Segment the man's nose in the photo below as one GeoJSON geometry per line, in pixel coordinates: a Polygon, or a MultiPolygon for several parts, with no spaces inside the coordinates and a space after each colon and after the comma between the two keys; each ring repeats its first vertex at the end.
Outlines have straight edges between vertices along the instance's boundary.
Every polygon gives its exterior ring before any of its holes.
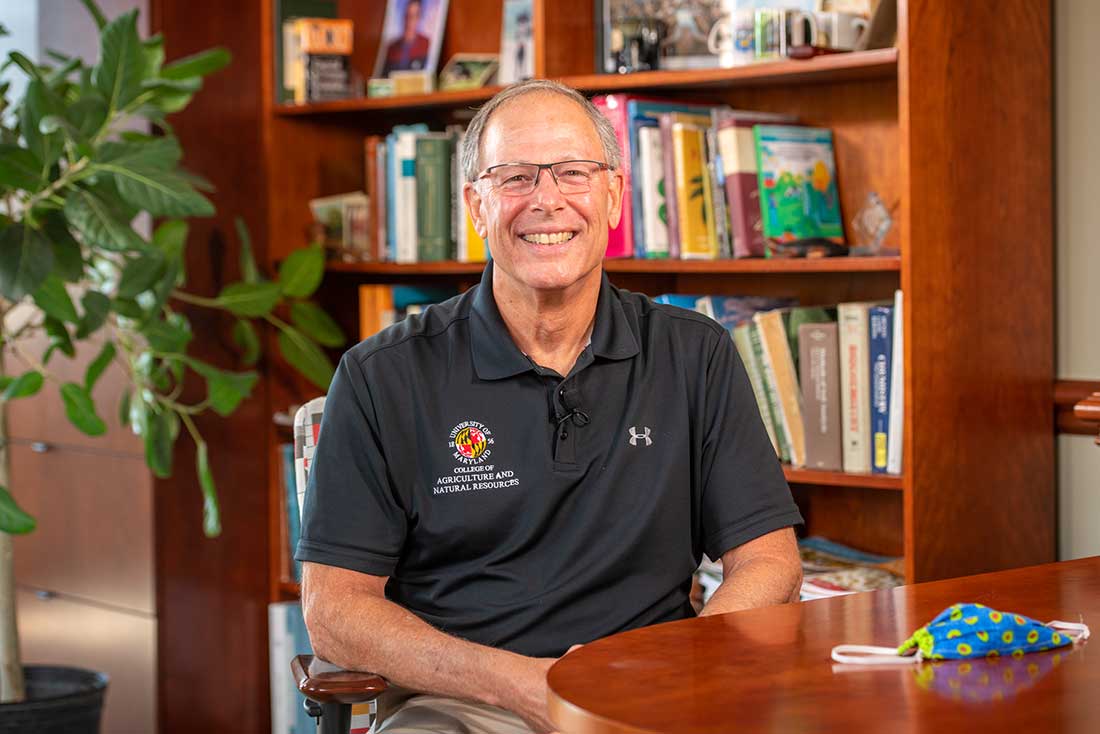
{"type": "Polygon", "coordinates": [[[551,171],[547,169],[540,169],[536,182],[535,189],[532,193],[531,203],[532,209],[559,209],[564,207],[564,198],[551,171]]]}

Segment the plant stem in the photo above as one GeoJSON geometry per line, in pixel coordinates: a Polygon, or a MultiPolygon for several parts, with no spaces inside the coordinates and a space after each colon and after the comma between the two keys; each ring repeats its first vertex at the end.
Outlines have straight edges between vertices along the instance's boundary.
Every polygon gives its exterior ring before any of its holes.
{"type": "Polygon", "coordinates": [[[77,174],[81,173],[90,163],[90,159],[85,157],[70,167],[55,181],[46,188],[32,196],[25,202],[24,207],[25,211],[30,211],[38,202],[48,198],[60,190],[74,182],[78,178],[77,174]]]}
{"type": "MultiPolygon", "coordinates": [[[[12,536],[0,531],[0,652],[4,656],[0,660],[0,703],[21,702],[26,697],[17,626],[12,536]]],[[[9,454],[7,440],[6,410],[0,408],[0,486],[9,487],[9,454]]],[[[0,353],[0,376],[5,375],[2,353],[0,353]]]]}
{"type": "Polygon", "coordinates": [[[171,293],[171,297],[184,302],[209,308],[223,308],[221,304],[215,299],[198,296],[181,291],[173,290],[171,293]]]}

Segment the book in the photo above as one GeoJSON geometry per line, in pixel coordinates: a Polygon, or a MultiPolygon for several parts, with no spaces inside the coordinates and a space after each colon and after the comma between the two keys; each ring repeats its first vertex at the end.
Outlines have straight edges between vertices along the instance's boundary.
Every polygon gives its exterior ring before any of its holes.
{"type": "Polygon", "coordinates": [[[724,110],[720,108],[716,111],[717,125],[716,141],[723,177],[725,198],[729,214],[733,257],[763,257],[765,253],[765,243],[761,223],[761,217],[753,125],[769,123],[792,123],[796,120],[795,116],[774,113],[732,110],[724,110]]]}
{"type": "Polygon", "coordinates": [[[894,308],[893,340],[891,366],[889,418],[887,457],[887,473],[897,475],[901,474],[902,466],[902,438],[904,422],[904,375],[903,302],[902,290],[895,291],[894,308]]]}
{"type": "Polygon", "coordinates": [[[626,95],[615,94],[593,96],[592,102],[611,122],[619,145],[623,183],[622,206],[620,219],[617,225],[610,229],[605,256],[609,258],[621,258],[634,256],[632,185],[632,176],[629,127],[626,106],[626,95]]]}
{"type": "Polygon", "coordinates": [[[799,328],[798,342],[799,350],[799,376],[802,393],[805,424],[806,468],[828,471],[841,471],[843,466],[840,415],[840,397],[838,351],[838,326],[836,322],[822,323],[803,323],[799,328]]]}
{"type": "Polygon", "coordinates": [[[814,599],[873,590],[893,588],[904,583],[902,571],[903,558],[867,553],[819,536],[811,536],[798,541],[803,573],[801,600],[814,599]]]}
{"type": "Polygon", "coordinates": [[[714,222],[714,211],[709,174],[706,169],[704,128],[691,124],[676,122],[671,125],[679,231],[680,257],[684,259],[714,259],[719,254],[714,222]]]}
{"type": "Polygon", "coordinates": [[[642,256],[646,258],[667,258],[669,254],[668,212],[666,194],[667,190],[661,136],[656,123],[648,122],[638,128],[638,160],[635,168],[636,178],[635,187],[640,190],[641,237],[636,239],[642,244],[642,256]]]}
{"type": "Polygon", "coordinates": [[[487,246],[476,230],[472,217],[467,208],[463,192],[465,179],[458,153],[462,148],[465,137],[465,130],[460,126],[453,126],[454,143],[452,153],[452,187],[454,206],[452,223],[455,241],[455,257],[458,262],[485,262],[488,257],[487,246]]]}
{"type": "Polygon", "coordinates": [[[801,397],[797,376],[784,321],[785,309],[756,313],[753,319],[759,330],[763,359],[768,371],[768,375],[773,381],[781,423],[789,448],[791,466],[796,467],[805,466],[805,438],[802,414],[801,397]]]}
{"type": "Polygon", "coordinates": [[[870,363],[870,418],[872,473],[886,473],[888,445],[892,337],[893,319],[893,306],[874,305],[868,311],[869,336],[868,343],[870,363]]]}
{"type": "Polygon", "coordinates": [[[790,435],[785,423],[785,419],[780,407],[780,403],[775,374],[770,363],[765,359],[764,348],[761,337],[759,327],[754,321],[751,325],[748,333],[756,364],[760,367],[761,383],[775,430],[776,442],[780,460],[787,463],[791,462],[790,435]]]}
{"type": "Polygon", "coordinates": [[[452,150],[451,136],[446,133],[426,133],[415,136],[415,169],[417,232],[417,262],[435,262],[451,259],[451,228],[453,205],[451,186],[452,176],[451,168],[452,150]]]}
{"type": "Polygon", "coordinates": [[[358,287],[359,324],[359,339],[363,340],[377,333],[395,321],[395,309],[393,299],[393,287],[385,284],[363,284],[358,287]]]}
{"type": "Polygon", "coordinates": [[[285,20],[282,26],[282,44],[283,64],[282,87],[290,93],[287,100],[298,104],[344,98],[350,95],[350,76],[349,59],[352,49],[352,21],[346,19],[307,17],[298,17],[285,20]]]}
{"type": "Polygon", "coordinates": [[[739,355],[745,367],[760,414],[770,441],[778,456],[780,455],[775,425],[765,390],[761,368],[753,348],[750,333],[752,326],[751,322],[743,322],[732,330],[731,335],[739,355]]]}
{"type": "MultiPolygon", "coordinates": [[[[412,226],[415,231],[415,181],[411,182],[413,204],[404,204],[409,199],[407,182],[400,190],[404,193],[399,196],[399,180],[404,175],[403,160],[412,160],[407,172],[414,178],[415,174],[415,149],[405,158],[399,157],[397,148],[399,136],[408,133],[415,134],[428,132],[427,124],[421,123],[415,124],[395,126],[386,137],[385,156],[385,166],[386,188],[384,197],[386,204],[386,260],[396,262],[415,262],[415,234],[413,239],[411,260],[399,260],[397,256],[399,222],[404,221],[403,229],[408,230],[408,219],[411,215],[412,226]]],[[[406,241],[403,257],[410,258],[409,245],[406,241]]]]}
{"type": "Polygon", "coordinates": [[[299,18],[337,18],[337,0],[277,0],[273,14],[274,27],[273,32],[273,48],[274,70],[277,101],[285,103],[294,101],[294,90],[286,85],[287,67],[285,50],[288,28],[287,21],[299,18]]]}
{"type": "Polygon", "coordinates": [[[301,582],[301,563],[293,558],[301,531],[299,495],[295,465],[294,443],[284,443],[279,445],[279,450],[282,461],[281,468],[285,499],[287,544],[290,576],[296,582],[301,582]]]}
{"type": "Polygon", "coordinates": [[[716,114],[712,111],[712,124],[706,126],[704,135],[706,171],[709,179],[715,236],[717,247],[717,258],[732,258],[732,244],[730,240],[730,231],[728,213],[724,195],[724,175],[721,169],[720,157],[717,148],[716,129],[713,123],[716,114]]]}
{"type": "Polygon", "coordinates": [[[761,214],[762,231],[765,238],[783,242],[821,238],[843,244],[843,229],[836,179],[836,171],[832,131],[827,129],[786,125],[757,125],[753,127],[761,214]]]}
{"type": "Polygon", "coordinates": [[[416,172],[416,139],[422,133],[405,130],[397,133],[394,149],[396,172],[394,195],[392,205],[396,212],[396,224],[394,259],[397,263],[417,263],[418,233],[416,172]]]}
{"type": "Polygon", "coordinates": [[[841,403],[843,449],[843,468],[846,473],[868,473],[871,469],[870,426],[870,399],[868,325],[868,311],[871,304],[863,302],[838,304],[838,313],[841,403]]]}
{"type": "Polygon", "coordinates": [[[375,210],[376,240],[376,258],[379,262],[389,260],[389,252],[387,245],[390,206],[388,206],[390,193],[387,184],[387,173],[388,167],[387,148],[384,137],[375,150],[376,159],[375,164],[376,186],[376,194],[371,198],[371,202],[377,202],[375,210]]]}
{"type": "Polygon", "coordinates": [[[385,187],[380,185],[380,168],[378,164],[379,148],[384,145],[384,137],[377,135],[369,135],[364,138],[364,173],[365,189],[369,202],[370,211],[367,238],[367,249],[370,259],[379,260],[379,236],[383,230],[379,226],[379,222],[384,222],[385,216],[385,208],[382,195],[379,191],[385,187]]]}
{"type": "Polygon", "coordinates": [[[799,332],[801,325],[809,323],[825,323],[835,321],[835,309],[830,307],[812,306],[795,306],[787,309],[784,313],[784,319],[790,351],[794,362],[796,375],[798,373],[800,353],[799,338],[799,332]]]}

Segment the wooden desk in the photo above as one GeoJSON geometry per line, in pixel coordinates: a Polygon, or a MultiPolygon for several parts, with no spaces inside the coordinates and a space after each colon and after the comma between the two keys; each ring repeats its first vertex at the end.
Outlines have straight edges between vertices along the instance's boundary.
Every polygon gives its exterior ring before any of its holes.
{"type": "Polygon", "coordinates": [[[1056,652],[1030,654],[1018,659],[960,661],[899,667],[835,666],[829,650],[838,643],[897,645],[953,602],[979,602],[998,610],[1016,612],[1041,620],[1085,621],[1100,636],[1100,557],[854,595],[657,625],[598,640],[562,658],[548,673],[550,715],[563,734],[743,732],[957,732],[1100,732],[1100,649],[1089,651],[1090,643],[1056,652]]]}

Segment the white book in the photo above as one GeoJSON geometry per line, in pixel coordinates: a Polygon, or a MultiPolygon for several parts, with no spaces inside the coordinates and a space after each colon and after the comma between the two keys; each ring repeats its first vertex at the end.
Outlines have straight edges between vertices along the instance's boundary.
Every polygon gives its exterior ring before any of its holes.
{"type": "Polygon", "coordinates": [[[397,136],[395,151],[397,167],[397,179],[395,189],[395,200],[397,229],[395,243],[395,261],[399,263],[416,263],[418,241],[417,218],[417,197],[415,167],[417,132],[399,132],[397,136]]]}
{"type": "Polygon", "coordinates": [[[667,206],[664,192],[668,192],[668,187],[664,184],[663,149],[659,127],[643,126],[638,129],[639,161],[638,183],[641,187],[643,226],[646,253],[667,255],[669,251],[669,236],[667,218],[667,206]],[[665,219],[660,218],[663,211],[665,219]]]}
{"type": "Polygon", "coordinates": [[[452,156],[452,196],[453,200],[452,215],[452,232],[454,233],[456,249],[456,261],[461,262],[470,262],[469,243],[466,222],[466,213],[463,189],[465,178],[463,173],[459,154],[464,144],[465,132],[460,126],[455,126],[453,151],[452,156]]]}
{"type": "Polygon", "coordinates": [[[269,658],[272,734],[293,734],[294,707],[299,701],[291,700],[290,693],[294,686],[290,663],[293,656],[290,630],[287,623],[285,606],[291,602],[277,602],[269,604],[269,658]]]}
{"type": "Polygon", "coordinates": [[[731,332],[731,336],[747,372],[755,399],[768,436],[778,457],[780,452],[776,429],[768,402],[763,379],[762,368],[753,350],[751,340],[751,322],[745,322],[734,328],[731,332]]]}
{"type": "Polygon", "coordinates": [[[887,474],[900,475],[902,470],[902,443],[904,420],[904,350],[903,327],[903,293],[898,289],[895,293],[891,372],[891,390],[889,398],[889,427],[887,453],[887,474]]]}
{"type": "Polygon", "coordinates": [[[843,453],[843,467],[845,472],[866,473],[871,471],[870,403],[870,387],[868,315],[869,303],[843,303],[838,305],[839,354],[843,453]]]}

